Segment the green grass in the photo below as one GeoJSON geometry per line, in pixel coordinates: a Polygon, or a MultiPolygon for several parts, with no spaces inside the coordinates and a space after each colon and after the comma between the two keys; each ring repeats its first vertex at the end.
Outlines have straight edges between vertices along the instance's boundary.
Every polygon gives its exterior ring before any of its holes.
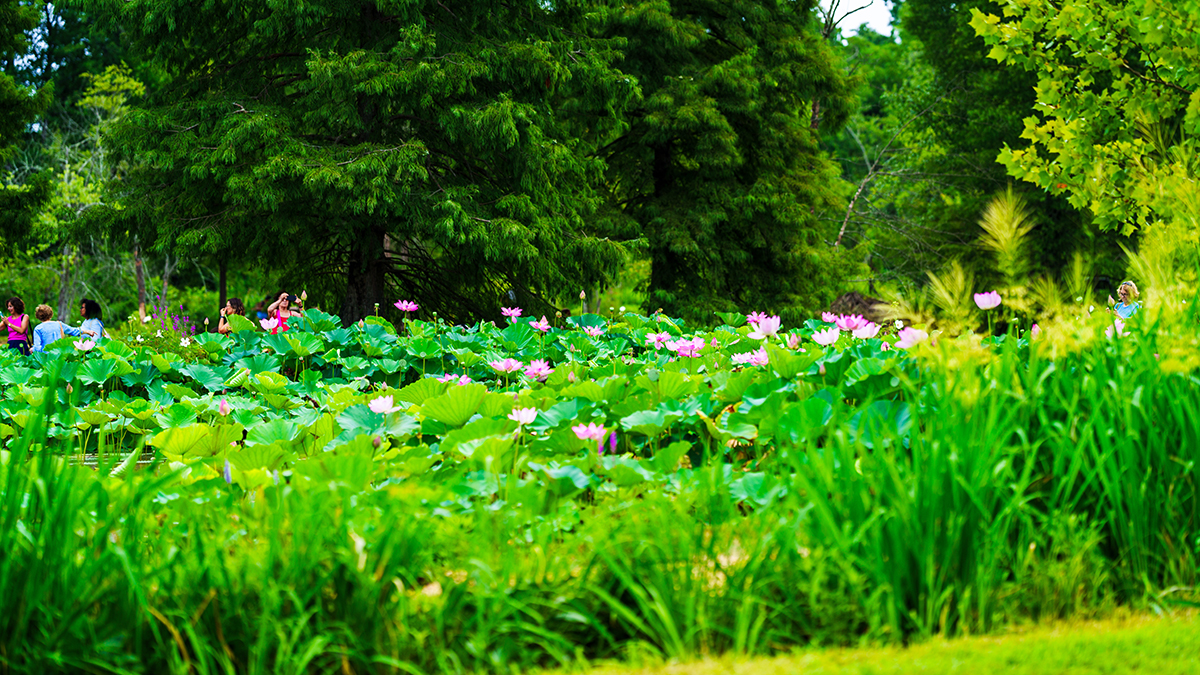
{"type": "Polygon", "coordinates": [[[1133,674],[1176,675],[1200,673],[1200,621],[1194,613],[1171,617],[1141,616],[1100,622],[1066,623],[995,636],[932,640],[908,647],[811,650],[772,658],[743,659],[723,658],[658,665],[617,664],[555,672],[585,673],[592,675],[888,675],[892,674],[1049,675],[1133,674]]]}

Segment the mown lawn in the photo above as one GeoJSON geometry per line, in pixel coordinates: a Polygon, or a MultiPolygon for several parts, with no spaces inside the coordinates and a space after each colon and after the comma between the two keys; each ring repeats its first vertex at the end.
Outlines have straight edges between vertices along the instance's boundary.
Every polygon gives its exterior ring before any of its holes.
{"type": "Polygon", "coordinates": [[[1073,622],[1015,632],[1005,635],[963,638],[950,640],[938,639],[908,647],[812,650],[773,658],[742,659],[724,658],[673,664],[603,666],[585,671],[590,675],[805,675],[837,674],[841,675],[938,674],[1071,675],[1141,673],[1168,675],[1200,672],[1200,618],[1195,612],[1171,617],[1140,616],[1085,623],[1073,622]]]}

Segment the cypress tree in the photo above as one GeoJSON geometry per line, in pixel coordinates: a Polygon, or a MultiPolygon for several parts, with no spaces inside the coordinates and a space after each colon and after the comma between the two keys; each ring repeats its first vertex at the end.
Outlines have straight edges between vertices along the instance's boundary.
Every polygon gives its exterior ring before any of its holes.
{"type": "Polygon", "coordinates": [[[621,68],[639,81],[644,97],[624,131],[604,144],[601,153],[609,164],[610,222],[641,230],[651,261],[648,304],[674,315],[710,322],[712,310],[763,309],[798,315],[827,305],[848,275],[863,269],[830,245],[837,230],[833,217],[843,207],[846,190],[838,169],[818,148],[819,136],[845,123],[853,91],[815,23],[813,0],[663,1],[617,2],[595,1],[601,36],[625,38],[628,44],[621,68]]]}
{"type": "Polygon", "coordinates": [[[51,99],[51,87],[45,87],[35,90],[21,83],[14,75],[18,70],[18,62],[27,52],[29,43],[25,33],[37,25],[38,16],[36,7],[18,0],[0,0],[0,232],[10,244],[28,236],[36,209],[50,197],[49,175],[44,174],[33,177],[27,185],[9,185],[10,173],[6,166],[11,158],[19,141],[24,138],[28,127],[48,105],[51,99]]]}
{"type": "Polygon", "coordinates": [[[143,240],[177,251],[242,251],[302,284],[350,322],[401,296],[451,319],[496,315],[501,302],[535,303],[611,274],[625,257],[621,244],[597,236],[588,220],[598,204],[603,162],[565,119],[590,113],[615,118],[637,94],[636,83],[615,70],[613,41],[567,33],[562,27],[580,20],[570,9],[540,2],[325,0],[285,6],[269,1],[95,0],[88,8],[124,25],[137,48],[166,78],[114,130],[111,141],[118,152],[140,158],[120,185],[119,206],[108,213],[113,228],[150,228],[143,240]]]}

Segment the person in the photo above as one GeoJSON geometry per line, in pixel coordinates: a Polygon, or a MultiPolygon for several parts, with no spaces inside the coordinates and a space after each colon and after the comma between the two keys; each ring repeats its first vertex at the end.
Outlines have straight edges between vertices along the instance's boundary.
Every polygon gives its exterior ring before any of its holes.
{"type": "Polygon", "coordinates": [[[232,329],[226,318],[234,314],[245,316],[245,308],[241,299],[237,298],[229,298],[225,306],[221,309],[218,330],[218,334],[227,335],[231,333],[232,329]]]}
{"type": "Polygon", "coordinates": [[[1140,295],[1135,283],[1131,281],[1125,281],[1117,288],[1117,294],[1120,301],[1114,301],[1111,295],[1108,298],[1108,302],[1111,307],[1109,311],[1115,314],[1123,320],[1127,320],[1134,316],[1140,308],[1141,304],[1135,300],[1140,295]]]}
{"type": "Polygon", "coordinates": [[[79,329],[66,324],[60,321],[51,321],[53,314],[53,309],[47,305],[41,304],[36,307],[35,316],[40,323],[33,330],[33,342],[32,351],[41,352],[49,345],[67,335],[80,336],[85,333],[79,329]]]}
{"type": "Polygon", "coordinates": [[[79,330],[89,335],[99,337],[107,337],[102,319],[102,314],[100,306],[96,301],[85,298],[81,302],[81,314],[84,319],[79,330]]]}
{"type": "Polygon", "coordinates": [[[298,315],[298,311],[291,309],[291,305],[299,303],[299,298],[286,292],[281,292],[276,301],[272,303],[268,306],[268,313],[270,317],[278,320],[277,324],[271,331],[272,335],[280,332],[284,332],[289,329],[288,320],[298,315]]]}
{"type": "Polygon", "coordinates": [[[7,302],[7,310],[10,316],[4,318],[3,320],[8,329],[8,348],[17,350],[24,355],[30,355],[29,342],[29,318],[24,312],[24,303],[19,297],[13,296],[7,302]]]}

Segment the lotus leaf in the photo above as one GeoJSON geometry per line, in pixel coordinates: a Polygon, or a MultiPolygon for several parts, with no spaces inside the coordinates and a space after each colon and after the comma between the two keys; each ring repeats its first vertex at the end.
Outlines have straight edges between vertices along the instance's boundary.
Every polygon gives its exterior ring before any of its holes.
{"type": "Polygon", "coordinates": [[[227,388],[225,382],[227,368],[222,368],[218,370],[211,367],[195,363],[178,368],[180,372],[190,377],[207,390],[213,392],[221,391],[227,388]]]}
{"type": "Polygon", "coordinates": [[[208,425],[200,424],[190,424],[166,429],[153,436],[150,440],[151,445],[169,457],[182,458],[194,454],[198,455],[209,445],[212,432],[208,425]]]}
{"type": "Polygon", "coordinates": [[[245,441],[247,446],[275,444],[291,444],[295,442],[300,433],[300,427],[295,423],[285,419],[275,419],[255,425],[250,430],[245,441]]]}
{"type": "Polygon", "coordinates": [[[232,314],[225,317],[232,331],[237,332],[248,331],[252,332],[258,329],[251,320],[242,315],[232,314]]]}
{"type": "Polygon", "coordinates": [[[256,375],[265,372],[276,372],[280,369],[281,361],[277,355],[260,353],[253,356],[240,358],[234,364],[235,367],[249,369],[251,375],[256,375]]]}
{"type": "Polygon", "coordinates": [[[113,374],[116,369],[116,365],[113,360],[99,359],[90,359],[80,369],[78,375],[80,380],[86,384],[102,384],[113,374]]]}
{"type": "Polygon", "coordinates": [[[483,384],[472,383],[461,386],[453,386],[439,396],[428,400],[422,405],[422,412],[425,417],[442,422],[450,427],[460,427],[476,414],[487,393],[487,389],[483,384]]]}
{"type": "Polygon", "coordinates": [[[421,405],[427,400],[443,393],[451,385],[444,382],[439,382],[434,378],[426,376],[393,394],[391,400],[408,402],[412,404],[421,405]]]}
{"type": "Polygon", "coordinates": [[[248,367],[242,367],[225,380],[224,385],[227,388],[239,388],[244,386],[252,373],[248,367]]]}
{"type": "Polygon", "coordinates": [[[0,370],[0,382],[10,385],[18,385],[28,383],[35,379],[39,372],[32,369],[16,366],[8,366],[0,370]]]}
{"type": "Polygon", "coordinates": [[[196,398],[200,395],[191,388],[184,385],[173,383],[167,383],[162,386],[164,390],[176,399],[180,400],[192,398],[196,398]]]}
{"type": "Polygon", "coordinates": [[[260,393],[279,393],[287,386],[288,382],[287,378],[280,374],[275,372],[266,371],[255,374],[253,378],[248,379],[246,387],[254,391],[260,393]]]}

